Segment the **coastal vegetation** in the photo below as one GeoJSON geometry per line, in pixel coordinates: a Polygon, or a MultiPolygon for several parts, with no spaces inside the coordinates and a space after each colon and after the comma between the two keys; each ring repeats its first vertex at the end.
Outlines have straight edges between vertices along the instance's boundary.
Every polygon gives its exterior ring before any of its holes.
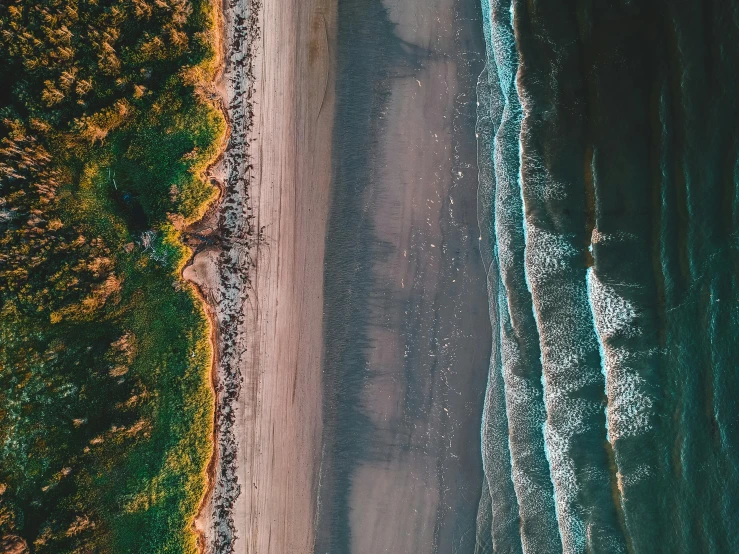
{"type": "Polygon", "coordinates": [[[215,192],[203,174],[217,153],[225,132],[224,117],[209,101],[207,84],[216,70],[214,6],[207,0],[11,0],[0,4],[0,551],[62,554],[68,552],[195,552],[197,540],[190,526],[205,489],[205,467],[211,450],[212,396],[208,383],[209,325],[199,299],[179,275],[190,253],[179,241],[180,229],[200,216],[215,192]]]}

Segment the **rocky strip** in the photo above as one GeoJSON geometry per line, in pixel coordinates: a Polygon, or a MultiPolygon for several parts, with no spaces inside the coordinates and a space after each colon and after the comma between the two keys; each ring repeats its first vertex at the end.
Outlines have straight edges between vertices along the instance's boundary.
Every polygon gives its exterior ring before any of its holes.
{"type": "Polygon", "coordinates": [[[248,174],[251,168],[247,136],[253,125],[253,102],[254,78],[252,64],[252,47],[259,38],[259,16],[261,5],[260,0],[229,0],[223,4],[223,47],[224,70],[216,85],[229,127],[229,138],[223,155],[210,172],[222,194],[203,219],[189,231],[186,241],[198,249],[192,264],[185,269],[184,276],[198,286],[205,298],[216,327],[216,360],[213,379],[216,394],[215,435],[216,448],[209,472],[210,482],[209,491],[195,525],[201,534],[201,549],[206,552],[232,553],[237,535],[233,515],[233,505],[243,489],[236,476],[238,442],[235,433],[235,415],[234,404],[240,396],[243,379],[241,368],[246,350],[241,332],[245,318],[245,306],[252,288],[250,270],[254,265],[256,243],[263,238],[262,230],[256,229],[250,203],[248,174]]]}

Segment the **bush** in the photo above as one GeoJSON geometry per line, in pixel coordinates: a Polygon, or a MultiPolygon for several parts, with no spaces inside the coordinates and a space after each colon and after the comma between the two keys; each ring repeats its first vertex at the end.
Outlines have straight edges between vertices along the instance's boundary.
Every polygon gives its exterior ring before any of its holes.
{"type": "Polygon", "coordinates": [[[213,8],[207,0],[98,0],[94,2],[43,0],[32,2],[15,0],[0,5],[0,171],[0,543],[37,552],[195,552],[191,523],[205,486],[204,470],[211,448],[212,401],[208,375],[209,360],[208,323],[195,294],[186,286],[174,286],[187,254],[171,221],[197,219],[214,193],[202,176],[224,137],[225,123],[220,113],[202,100],[192,76],[207,80],[213,74],[213,8]]]}

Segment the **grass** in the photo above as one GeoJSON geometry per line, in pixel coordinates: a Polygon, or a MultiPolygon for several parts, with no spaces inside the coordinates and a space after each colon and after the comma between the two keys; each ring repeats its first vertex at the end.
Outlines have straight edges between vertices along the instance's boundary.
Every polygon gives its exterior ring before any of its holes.
{"type": "MultiPolygon", "coordinates": [[[[77,229],[89,244],[99,244],[110,278],[79,302],[39,307],[36,314],[20,310],[17,302],[5,301],[0,309],[0,541],[18,536],[35,552],[193,553],[197,551],[192,522],[206,487],[205,469],[210,457],[214,402],[209,377],[211,354],[209,321],[196,294],[180,275],[190,253],[180,242],[177,227],[200,217],[216,192],[203,175],[218,153],[226,131],[224,117],[197,91],[215,70],[214,6],[207,0],[194,0],[189,25],[207,39],[187,53],[187,74],[183,76],[183,60],[157,66],[159,81],[142,95],[128,99],[127,117],[102,139],[91,143],[71,142],[65,130],[52,141],[52,155],[66,175],[55,212],[68,227],[77,229]],[[141,235],[146,231],[152,239],[146,245],[141,235]]],[[[74,282],[74,273],[61,259],[59,271],[70,272],[55,285],[43,282],[33,286],[53,288],[47,295],[62,296],[74,282]]]]}

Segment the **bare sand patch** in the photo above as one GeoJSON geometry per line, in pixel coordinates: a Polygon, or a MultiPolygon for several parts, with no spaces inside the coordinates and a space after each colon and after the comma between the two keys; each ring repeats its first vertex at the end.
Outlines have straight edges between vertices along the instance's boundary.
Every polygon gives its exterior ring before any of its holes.
{"type": "Polygon", "coordinates": [[[320,460],[322,389],[321,370],[322,353],[323,263],[331,174],[331,132],[333,123],[335,0],[277,0],[261,3],[251,0],[224,3],[226,67],[220,85],[231,129],[229,147],[214,173],[223,179],[222,199],[199,226],[206,245],[185,271],[185,276],[197,284],[212,306],[217,322],[218,366],[216,370],[217,411],[216,420],[217,455],[213,469],[213,488],[195,525],[205,534],[205,552],[299,554],[313,551],[318,467],[320,460]]]}

